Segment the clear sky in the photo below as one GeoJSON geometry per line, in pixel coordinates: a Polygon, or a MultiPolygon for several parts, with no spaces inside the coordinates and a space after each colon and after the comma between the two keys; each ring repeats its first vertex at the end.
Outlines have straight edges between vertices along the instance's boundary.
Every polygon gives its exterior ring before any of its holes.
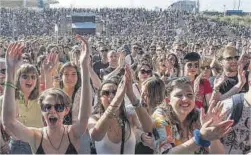
{"type": "MultiPolygon", "coordinates": [[[[60,6],[63,7],[70,7],[71,5],[75,7],[89,7],[93,8],[102,7],[138,7],[155,8],[153,7],[167,8],[169,5],[178,0],[57,0],[60,2],[60,6]]],[[[236,10],[237,9],[239,0],[200,0],[201,10],[212,10],[223,11],[224,9],[224,4],[226,7],[226,9],[233,9],[235,5],[236,10]]],[[[251,0],[240,0],[241,2],[240,9],[245,10],[243,11],[251,12],[251,0]]]]}

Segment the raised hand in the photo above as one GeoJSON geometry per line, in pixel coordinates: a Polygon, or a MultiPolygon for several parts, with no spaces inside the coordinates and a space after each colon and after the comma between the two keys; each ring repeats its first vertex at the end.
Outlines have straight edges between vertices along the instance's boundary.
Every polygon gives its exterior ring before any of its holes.
{"type": "Polygon", "coordinates": [[[243,64],[240,64],[238,67],[238,84],[239,84],[243,87],[245,85],[246,81],[246,77],[245,73],[247,73],[242,69],[244,68],[243,64]]]}
{"type": "Polygon", "coordinates": [[[42,67],[44,71],[45,75],[48,74],[52,74],[54,70],[55,70],[58,65],[58,54],[54,53],[50,53],[45,59],[43,62],[42,67]]]}
{"type": "Polygon", "coordinates": [[[123,68],[125,65],[125,53],[124,52],[120,52],[119,54],[119,58],[118,63],[120,68],[123,68]]]}
{"type": "Polygon", "coordinates": [[[116,94],[111,104],[111,106],[115,106],[119,108],[125,96],[126,88],[126,79],[125,74],[119,85],[118,86],[116,94]]]}
{"type": "Polygon", "coordinates": [[[23,48],[24,50],[24,44],[20,43],[13,43],[9,45],[6,53],[6,69],[9,70],[14,71],[16,67],[16,66],[20,60],[22,53],[23,48]]]}
{"type": "Polygon", "coordinates": [[[214,87],[215,89],[219,89],[220,86],[226,81],[227,77],[223,74],[220,75],[220,74],[216,76],[214,82],[214,87]]]}
{"type": "Polygon", "coordinates": [[[82,42],[82,50],[80,56],[80,66],[82,67],[86,67],[88,68],[90,61],[90,54],[88,42],[83,37],[79,35],[76,35],[76,40],[78,40],[82,42]]]}

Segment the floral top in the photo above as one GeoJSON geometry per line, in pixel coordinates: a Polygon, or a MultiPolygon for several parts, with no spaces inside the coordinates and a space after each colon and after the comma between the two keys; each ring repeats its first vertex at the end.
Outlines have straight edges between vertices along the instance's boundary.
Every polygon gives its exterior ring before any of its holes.
{"type": "MultiPolygon", "coordinates": [[[[155,142],[156,153],[161,153],[159,154],[168,153],[170,149],[183,143],[181,137],[181,136],[176,125],[172,125],[170,121],[168,119],[163,108],[157,108],[155,112],[153,113],[152,118],[159,137],[155,142]]],[[[208,153],[208,150],[205,148],[201,147],[198,151],[194,152],[190,152],[193,153],[197,154],[204,153],[202,154],[208,153]]],[[[194,129],[198,128],[198,126],[194,125],[193,126],[194,129]]],[[[191,133],[190,135],[189,133],[189,137],[192,137],[191,133]]],[[[187,154],[189,151],[188,149],[187,154]]]]}

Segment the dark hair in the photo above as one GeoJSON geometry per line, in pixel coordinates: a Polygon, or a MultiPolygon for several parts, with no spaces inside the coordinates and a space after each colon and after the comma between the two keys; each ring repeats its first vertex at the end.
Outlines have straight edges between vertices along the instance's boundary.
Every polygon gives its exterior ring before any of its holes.
{"type": "Polygon", "coordinates": [[[15,84],[17,88],[15,94],[15,99],[21,99],[20,95],[21,96],[22,95],[20,91],[21,91],[20,80],[21,74],[24,73],[32,73],[36,74],[36,77],[37,79],[35,88],[33,89],[28,98],[30,100],[34,100],[38,98],[39,94],[39,87],[40,83],[39,81],[38,72],[35,66],[33,65],[27,64],[23,64],[17,71],[16,77],[15,84]]]}
{"type": "Polygon", "coordinates": [[[177,56],[175,55],[177,54],[171,53],[167,55],[167,59],[168,58],[171,56],[173,56],[175,59],[175,63],[173,67],[177,69],[177,75],[176,76],[178,77],[180,72],[180,68],[177,56]]]}
{"type": "MultiPolygon", "coordinates": [[[[75,69],[77,74],[77,82],[74,88],[74,90],[72,96],[72,100],[74,100],[75,95],[81,85],[81,76],[80,74],[77,66],[71,62],[68,62],[64,64],[61,68],[59,72],[60,78],[61,79],[62,79],[63,73],[66,67],[71,67],[75,69]]],[[[62,90],[64,87],[64,85],[63,80],[60,80],[59,85],[62,90]]]]}
{"type": "MultiPolygon", "coordinates": [[[[184,85],[188,85],[192,87],[190,88],[193,88],[192,84],[188,78],[186,77],[177,77],[179,78],[174,78],[168,82],[166,89],[166,95],[169,99],[171,93],[174,89],[174,88],[178,87],[180,88],[184,88],[184,85]]],[[[166,114],[168,119],[171,123],[172,124],[177,126],[178,127],[178,131],[181,131],[181,123],[178,118],[174,111],[173,110],[172,106],[168,103],[164,103],[160,105],[160,108],[164,110],[166,114]]],[[[188,115],[185,120],[187,121],[187,127],[188,131],[190,131],[191,135],[194,129],[193,127],[194,123],[196,125],[200,125],[201,124],[198,124],[199,112],[194,108],[188,115]]],[[[181,133],[181,138],[185,136],[182,133],[183,132],[178,132],[181,133]]]]}
{"type": "MultiPolygon", "coordinates": [[[[148,66],[152,71],[152,67],[148,64],[138,64],[136,69],[134,73],[134,78],[138,81],[139,81],[138,74],[140,70],[143,66],[148,66]]],[[[152,72],[152,74],[153,74],[153,73],[152,72]]]]}
{"type": "Polygon", "coordinates": [[[190,52],[188,53],[184,56],[184,60],[185,62],[190,61],[199,61],[201,57],[200,56],[198,53],[194,52],[190,52]]]}
{"type": "MultiPolygon", "coordinates": [[[[105,84],[113,84],[117,86],[118,86],[121,78],[116,76],[109,79],[105,80],[104,80],[102,84],[101,85],[100,90],[99,88],[97,95],[98,93],[98,101],[94,108],[93,115],[98,114],[101,116],[105,111],[105,109],[101,102],[100,97],[101,99],[101,93],[102,89],[105,84]]],[[[124,100],[123,100],[119,109],[120,113],[119,118],[126,124],[128,124],[129,128],[131,128],[130,125],[130,123],[127,117],[127,113],[126,111],[125,104],[124,100]]],[[[129,136],[130,138],[131,131],[130,129],[130,132],[129,136]]]]}

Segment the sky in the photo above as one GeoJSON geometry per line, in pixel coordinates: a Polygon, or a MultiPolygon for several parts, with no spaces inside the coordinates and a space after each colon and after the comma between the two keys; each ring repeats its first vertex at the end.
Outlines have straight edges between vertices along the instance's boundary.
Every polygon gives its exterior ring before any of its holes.
{"type": "MultiPolygon", "coordinates": [[[[69,6],[78,7],[89,7],[93,8],[108,7],[144,7],[150,9],[157,7],[162,8],[166,8],[171,4],[179,0],[58,0],[60,3],[60,7],[71,7],[69,6]]],[[[223,11],[224,9],[224,4],[226,8],[226,10],[231,9],[237,9],[238,7],[239,0],[200,0],[200,10],[202,11],[206,10],[223,11]]],[[[240,8],[246,12],[251,12],[251,0],[240,0],[241,3],[240,8]]]]}

